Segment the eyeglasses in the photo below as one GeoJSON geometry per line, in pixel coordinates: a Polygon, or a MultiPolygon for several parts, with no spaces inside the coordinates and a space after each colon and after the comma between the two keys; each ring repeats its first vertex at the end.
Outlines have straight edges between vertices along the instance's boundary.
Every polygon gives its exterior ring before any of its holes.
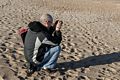
{"type": "Polygon", "coordinates": [[[48,23],[52,23],[52,21],[47,21],[48,23]]]}

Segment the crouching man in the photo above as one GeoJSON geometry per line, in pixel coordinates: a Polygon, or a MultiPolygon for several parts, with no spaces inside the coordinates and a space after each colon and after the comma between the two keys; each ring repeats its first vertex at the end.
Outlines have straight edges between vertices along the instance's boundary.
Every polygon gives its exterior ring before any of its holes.
{"type": "Polygon", "coordinates": [[[25,37],[24,48],[24,52],[25,58],[27,62],[27,66],[28,68],[27,72],[31,74],[38,69],[43,68],[41,69],[46,69],[50,70],[54,69],[58,58],[61,50],[60,44],[62,39],[62,35],[60,30],[62,25],[62,21],[59,21],[59,20],[55,23],[56,24],[52,26],[53,20],[52,16],[49,14],[45,14],[41,16],[40,21],[41,22],[36,21],[30,22],[28,25],[29,28],[27,33],[25,37]]]}

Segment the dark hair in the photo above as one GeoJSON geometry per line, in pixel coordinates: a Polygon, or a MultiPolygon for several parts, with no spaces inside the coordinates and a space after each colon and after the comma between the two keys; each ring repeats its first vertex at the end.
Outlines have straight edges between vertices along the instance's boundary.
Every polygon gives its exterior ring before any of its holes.
{"type": "Polygon", "coordinates": [[[37,21],[33,21],[34,22],[30,22],[28,25],[28,26],[32,31],[37,32],[41,31],[41,27],[40,29],[41,23],[37,21]]]}

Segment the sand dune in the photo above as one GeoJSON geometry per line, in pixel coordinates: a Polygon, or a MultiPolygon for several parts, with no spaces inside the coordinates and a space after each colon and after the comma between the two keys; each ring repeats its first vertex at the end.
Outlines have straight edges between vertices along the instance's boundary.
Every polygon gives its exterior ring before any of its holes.
{"type": "Polygon", "coordinates": [[[120,80],[120,52],[119,54],[120,48],[120,1],[118,0],[0,0],[0,80],[55,80],[120,80]],[[40,17],[43,13],[47,13],[51,14],[54,18],[54,20],[59,19],[63,21],[64,23],[62,28],[63,36],[63,40],[61,44],[62,48],[62,51],[57,64],[58,69],[59,70],[54,73],[49,73],[45,71],[41,71],[35,72],[31,77],[27,76],[26,72],[25,61],[23,53],[23,46],[20,37],[17,32],[18,28],[23,26],[27,26],[27,24],[31,21],[40,19],[40,17]]]}

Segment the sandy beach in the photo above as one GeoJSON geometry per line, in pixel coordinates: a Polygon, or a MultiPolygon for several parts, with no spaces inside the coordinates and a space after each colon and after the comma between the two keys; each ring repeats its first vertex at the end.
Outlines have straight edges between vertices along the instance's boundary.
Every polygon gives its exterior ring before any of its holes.
{"type": "Polygon", "coordinates": [[[118,0],[0,0],[0,80],[120,80],[120,1],[118,0]],[[49,73],[45,71],[39,71],[35,72],[32,76],[28,76],[27,77],[25,64],[26,62],[24,57],[23,48],[22,42],[20,37],[18,34],[18,28],[21,27],[26,27],[30,21],[34,21],[34,20],[38,21],[40,20],[40,16],[45,13],[48,13],[52,15],[54,19],[54,21],[58,19],[62,20],[64,24],[63,25],[61,30],[63,35],[63,39],[61,44],[62,50],[62,51],[59,57],[57,66],[58,70],[57,71],[53,73],[49,73]]]}

